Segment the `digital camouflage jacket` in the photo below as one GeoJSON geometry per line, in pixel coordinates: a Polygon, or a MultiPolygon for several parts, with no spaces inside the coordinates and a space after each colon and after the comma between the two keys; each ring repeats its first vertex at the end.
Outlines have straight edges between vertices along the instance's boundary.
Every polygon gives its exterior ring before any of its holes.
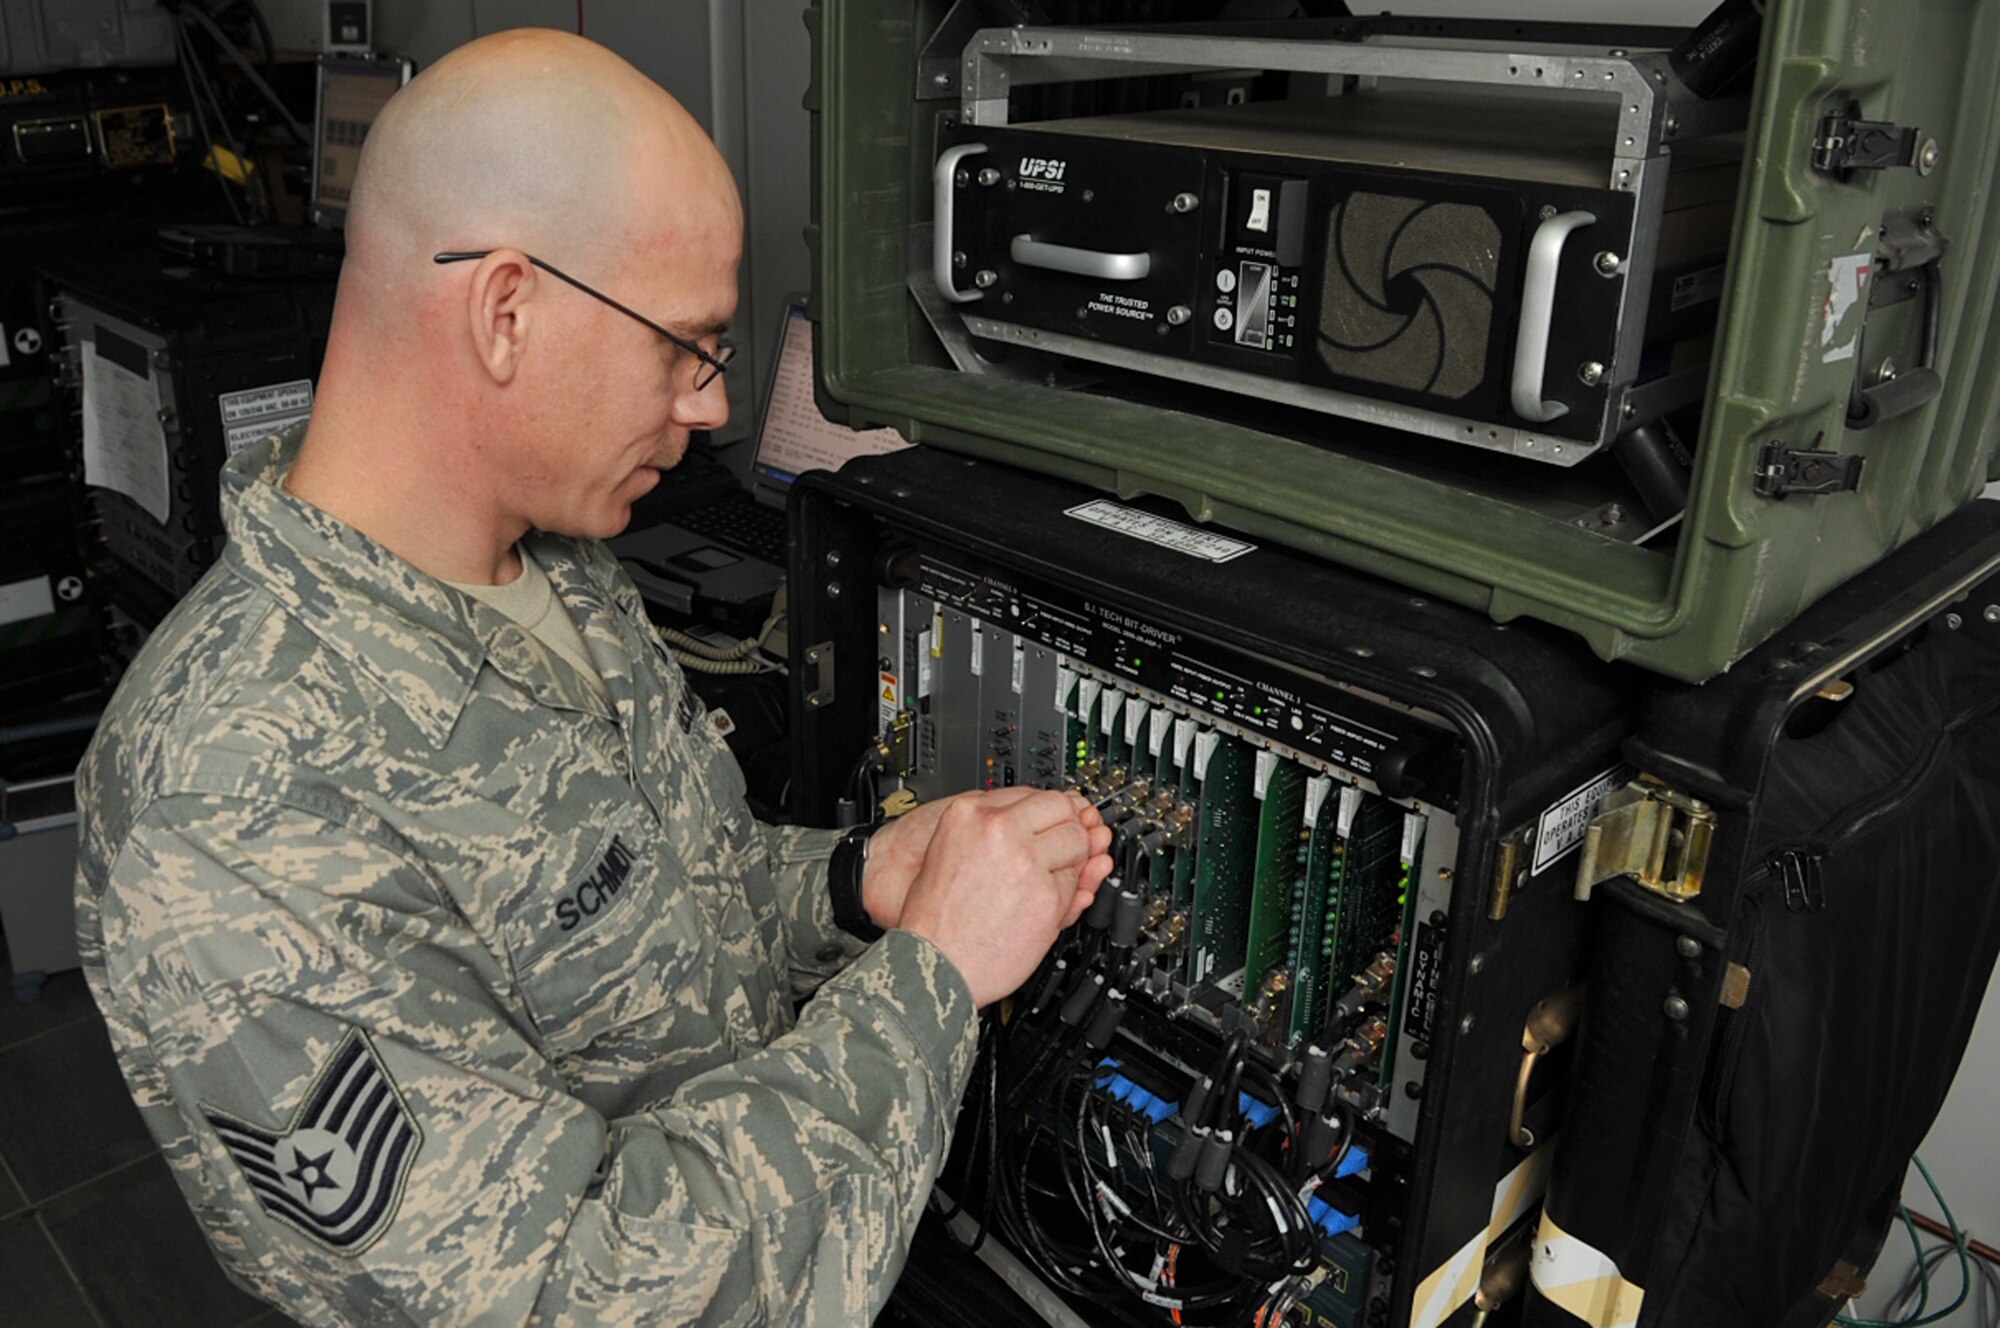
{"type": "Polygon", "coordinates": [[[306,1324],[866,1323],[888,1295],[938,1166],[973,1054],[975,1015],[963,978],[926,940],[895,931],[865,951],[834,927],[823,879],[833,832],[766,827],[748,813],[739,771],[646,619],[637,593],[602,544],[536,535],[530,545],[580,629],[614,702],[610,713],[566,664],[505,616],[450,589],[281,488],[303,426],[232,458],[223,481],[229,544],[219,563],[149,641],[109,709],[82,767],[78,923],[87,975],[137,1102],[226,1269],[306,1324]]]}

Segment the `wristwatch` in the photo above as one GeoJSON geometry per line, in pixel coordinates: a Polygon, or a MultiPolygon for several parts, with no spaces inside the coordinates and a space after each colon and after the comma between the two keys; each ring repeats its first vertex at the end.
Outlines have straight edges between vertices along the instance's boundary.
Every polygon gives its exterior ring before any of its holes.
{"type": "Polygon", "coordinates": [[[868,914],[863,902],[863,880],[869,840],[880,827],[877,823],[853,827],[837,842],[829,860],[828,887],[835,924],[844,931],[866,942],[874,942],[886,933],[868,914]]]}

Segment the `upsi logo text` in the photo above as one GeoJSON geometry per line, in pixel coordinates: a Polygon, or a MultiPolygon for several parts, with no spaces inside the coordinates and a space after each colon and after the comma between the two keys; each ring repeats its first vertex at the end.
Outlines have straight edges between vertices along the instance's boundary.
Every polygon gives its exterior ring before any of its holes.
{"type": "Polygon", "coordinates": [[[1024,157],[1019,164],[1019,176],[1024,179],[1042,179],[1052,181],[1058,181],[1062,179],[1067,163],[1059,159],[1032,158],[1024,157]]]}

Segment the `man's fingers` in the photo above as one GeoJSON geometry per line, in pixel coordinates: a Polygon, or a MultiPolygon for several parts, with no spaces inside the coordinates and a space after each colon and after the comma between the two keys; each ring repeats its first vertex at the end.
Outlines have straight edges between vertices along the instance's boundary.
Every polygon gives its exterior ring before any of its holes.
{"type": "Polygon", "coordinates": [[[1028,795],[1006,806],[1006,814],[1020,817],[1032,835],[1063,826],[1081,826],[1075,804],[1078,795],[1045,790],[1033,790],[1028,795]]]}

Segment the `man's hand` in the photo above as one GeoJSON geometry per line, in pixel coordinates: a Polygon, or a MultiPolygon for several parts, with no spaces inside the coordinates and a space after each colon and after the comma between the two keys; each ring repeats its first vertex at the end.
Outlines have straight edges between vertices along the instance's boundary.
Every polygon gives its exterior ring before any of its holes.
{"type": "MultiPolygon", "coordinates": [[[[1006,806],[1038,791],[1020,786],[986,792],[962,793],[924,803],[882,826],[870,840],[863,879],[863,905],[873,922],[887,930],[900,926],[905,896],[924,863],[925,856],[939,822],[946,809],[961,799],[976,799],[993,806],[1006,806]]],[[[1104,824],[1096,807],[1084,803],[1078,816],[1085,829],[1093,831],[1104,824]]]]}
{"type": "Polygon", "coordinates": [[[1112,834],[1088,802],[1076,794],[1015,790],[944,799],[932,821],[922,862],[901,903],[896,925],[932,941],[962,973],[981,1007],[1009,994],[1030,976],[1059,933],[1082,914],[1113,867],[1108,852],[1112,834]]]}

